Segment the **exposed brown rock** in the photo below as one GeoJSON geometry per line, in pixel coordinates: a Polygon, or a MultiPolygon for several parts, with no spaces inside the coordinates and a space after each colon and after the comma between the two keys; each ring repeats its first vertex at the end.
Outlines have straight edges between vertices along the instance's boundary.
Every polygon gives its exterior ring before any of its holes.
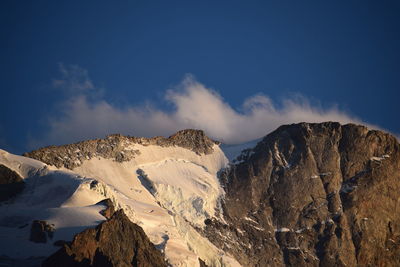
{"type": "Polygon", "coordinates": [[[227,195],[223,204],[226,225],[214,219],[207,223],[205,234],[215,244],[234,255],[245,266],[400,266],[400,151],[400,146],[395,137],[386,133],[351,124],[342,126],[338,123],[313,124],[303,123],[283,126],[267,136],[244,158],[242,163],[230,167],[221,176],[227,195]]]}
{"type": "Polygon", "coordinates": [[[24,153],[24,156],[33,158],[41,161],[47,164],[70,169],[80,166],[84,161],[96,157],[102,157],[108,159],[112,159],[118,162],[129,161],[141,152],[138,150],[132,150],[127,147],[132,144],[151,145],[156,145],[164,147],[177,146],[191,150],[199,154],[208,154],[213,152],[213,144],[219,143],[208,138],[203,131],[190,129],[180,131],[173,135],[167,138],[163,137],[157,137],[149,138],[125,136],[118,134],[110,135],[103,139],[97,139],[80,142],[68,145],[56,146],[50,146],[33,151],[28,153],[24,153]]]}
{"type": "Polygon", "coordinates": [[[213,144],[219,144],[219,142],[214,141],[209,138],[205,135],[204,131],[200,130],[186,129],[187,130],[182,130],[169,137],[167,143],[171,145],[182,147],[193,151],[199,154],[209,154],[213,152],[213,144]]]}
{"type": "Polygon", "coordinates": [[[156,249],[145,234],[141,227],[131,222],[122,210],[115,212],[111,219],[102,223],[95,228],[88,229],[76,235],[70,244],[66,244],[58,251],[45,260],[42,265],[43,267],[56,266],[60,267],[75,266],[117,266],[121,267],[128,266],[153,267],[163,267],[167,265],[161,252],[156,249]]]}
{"type": "Polygon", "coordinates": [[[38,220],[34,220],[32,223],[31,227],[30,236],[29,240],[36,243],[46,243],[48,238],[51,239],[53,238],[53,234],[55,230],[53,225],[48,224],[46,221],[38,220]]]}
{"type": "Polygon", "coordinates": [[[14,171],[2,164],[0,164],[0,202],[8,200],[15,196],[19,193],[24,189],[25,184],[22,177],[14,171]]]}
{"type": "Polygon", "coordinates": [[[101,213],[105,218],[110,219],[113,215],[115,213],[115,209],[113,204],[111,200],[112,199],[107,198],[95,204],[98,205],[102,205],[106,207],[106,208],[100,211],[100,215],[101,213]]]}

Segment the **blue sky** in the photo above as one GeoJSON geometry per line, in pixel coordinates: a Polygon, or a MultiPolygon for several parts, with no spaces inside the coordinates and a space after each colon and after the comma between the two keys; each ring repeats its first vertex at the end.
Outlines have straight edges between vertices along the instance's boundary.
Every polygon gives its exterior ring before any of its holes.
{"type": "Polygon", "coordinates": [[[2,1],[0,10],[1,48],[0,148],[19,153],[45,145],[72,142],[116,132],[133,135],[167,135],[183,127],[204,128],[212,137],[231,143],[241,142],[264,135],[282,123],[331,120],[360,122],[387,130],[396,134],[400,133],[399,115],[400,77],[400,3],[396,1],[117,1],[2,1]]]}

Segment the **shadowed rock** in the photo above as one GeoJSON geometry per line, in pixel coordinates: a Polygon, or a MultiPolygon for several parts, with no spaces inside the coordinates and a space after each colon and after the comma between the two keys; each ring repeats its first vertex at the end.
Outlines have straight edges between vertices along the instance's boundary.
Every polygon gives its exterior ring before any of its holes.
{"type": "Polygon", "coordinates": [[[0,164],[0,202],[8,200],[12,198],[22,191],[24,188],[25,184],[21,176],[14,171],[2,164],[0,164]]]}
{"type": "Polygon", "coordinates": [[[32,223],[31,227],[30,236],[29,240],[36,243],[46,243],[48,238],[51,239],[53,238],[53,234],[55,230],[53,225],[48,224],[46,221],[36,220],[35,219],[32,223]]]}
{"type": "Polygon", "coordinates": [[[208,267],[204,261],[199,258],[199,261],[200,267],[208,267]]]}

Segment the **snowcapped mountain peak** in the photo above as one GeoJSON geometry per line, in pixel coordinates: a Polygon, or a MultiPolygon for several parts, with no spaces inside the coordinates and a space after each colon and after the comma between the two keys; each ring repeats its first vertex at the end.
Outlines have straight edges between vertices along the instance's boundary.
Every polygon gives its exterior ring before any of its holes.
{"type": "MultiPolygon", "coordinates": [[[[109,232],[104,240],[111,237],[117,245],[128,220],[111,220],[113,210],[121,210],[132,223],[141,227],[149,240],[171,266],[240,266],[239,262],[244,266],[314,266],[363,265],[380,265],[377,255],[384,258],[388,266],[397,266],[400,248],[394,245],[399,237],[399,214],[396,200],[399,196],[400,145],[395,136],[356,125],[328,122],[319,124],[305,123],[282,126],[264,138],[240,145],[222,145],[210,139],[201,130],[182,130],[169,137],[138,138],[114,134],[102,139],[91,140],[69,145],[48,147],[24,154],[32,158],[16,156],[0,149],[0,190],[9,192],[0,203],[0,252],[20,265],[29,266],[28,261],[46,257],[58,249],[52,244],[72,240],[73,236],[92,240],[100,226],[76,235],[83,230],[98,225],[120,225],[117,232],[109,232]],[[8,246],[14,242],[19,246],[8,246]],[[372,243],[367,240],[381,240],[372,243]]],[[[99,242],[90,250],[104,249],[114,255],[108,242],[99,242]]],[[[75,243],[69,247],[85,252],[86,246],[75,243]]],[[[4,256],[0,255],[0,266],[4,261],[4,256]]]]}
{"type": "MultiPolygon", "coordinates": [[[[64,218],[73,210],[76,217],[65,227],[82,230],[82,221],[89,222],[88,226],[93,226],[93,221],[103,217],[96,212],[100,209],[95,204],[108,197],[115,207],[124,211],[131,221],[141,226],[149,238],[165,255],[168,262],[174,266],[199,266],[201,260],[212,266],[238,266],[237,262],[201,235],[200,229],[204,228],[206,219],[222,220],[220,201],[223,197],[224,193],[216,174],[228,165],[228,160],[216,141],[210,140],[202,130],[187,129],[178,132],[168,138],[162,137],[145,138],[125,136],[118,134],[112,134],[103,139],[95,139],[62,146],[51,146],[23,154],[27,157],[15,156],[10,154],[0,157],[0,162],[10,166],[10,157],[18,168],[18,161],[31,161],[43,164],[36,169],[45,168],[51,171],[40,179],[36,176],[31,181],[40,180],[42,184],[47,180],[58,187],[69,190],[62,200],[51,206],[52,211],[57,210],[56,215],[33,217],[29,220],[46,220],[55,225],[56,233],[62,231],[64,218]],[[79,219],[82,210],[91,210],[92,220],[79,219]],[[73,186],[69,189],[67,179],[73,180],[73,186]]],[[[51,187],[41,187],[41,193],[51,187]]],[[[36,188],[36,183],[31,182],[29,186],[36,188]]],[[[31,256],[38,256],[39,252],[31,256]]]]}

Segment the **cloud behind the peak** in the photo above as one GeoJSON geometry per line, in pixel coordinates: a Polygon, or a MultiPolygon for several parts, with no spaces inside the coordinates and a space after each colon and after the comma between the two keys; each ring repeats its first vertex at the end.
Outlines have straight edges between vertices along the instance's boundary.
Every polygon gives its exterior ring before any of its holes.
{"type": "Polygon", "coordinates": [[[247,98],[240,107],[234,108],[215,91],[198,82],[191,76],[186,76],[181,84],[165,92],[165,100],[173,105],[173,111],[167,111],[151,105],[134,105],[126,107],[119,107],[99,98],[91,98],[90,93],[97,90],[87,75],[86,71],[76,67],[71,70],[62,66],[63,79],[57,80],[56,85],[62,85],[65,90],[73,90],[74,94],[60,104],[61,116],[48,118],[48,133],[32,142],[33,147],[51,144],[57,144],[68,143],[91,138],[102,137],[111,133],[119,133],[138,136],[144,136],[169,135],[181,129],[190,128],[202,129],[212,138],[230,144],[245,142],[259,138],[274,130],[281,125],[299,122],[312,122],[335,121],[343,123],[353,122],[360,123],[362,122],[339,110],[334,106],[327,109],[312,105],[305,97],[297,97],[285,99],[278,106],[268,96],[260,94],[247,98]]]}

